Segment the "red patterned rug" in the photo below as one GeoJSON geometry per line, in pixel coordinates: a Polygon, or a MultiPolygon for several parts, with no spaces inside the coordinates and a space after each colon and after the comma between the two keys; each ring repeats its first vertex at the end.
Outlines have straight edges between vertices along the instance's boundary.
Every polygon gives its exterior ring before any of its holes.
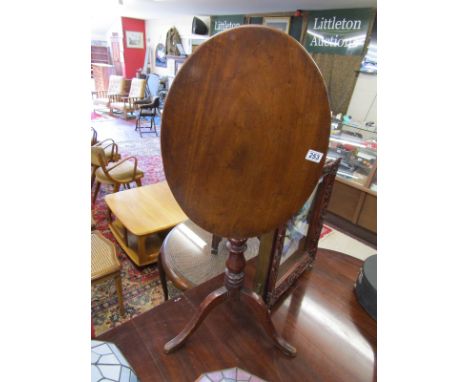
{"type": "Polygon", "coordinates": [[[91,121],[95,122],[106,121],[111,121],[115,120],[115,117],[110,115],[108,111],[102,110],[98,111],[92,111],[91,114],[91,121]]]}
{"type": "Polygon", "coordinates": [[[106,115],[93,111],[91,113],[91,121],[94,121],[102,119],[108,119],[106,115]]]}
{"type": "Polygon", "coordinates": [[[320,235],[320,239],[321,239],[325,236],[332,232],[333,230],[329,227],[325,225],[323,225],[322,230],[320,235]]]}
{"type": "MultiPolygon", "coordinates": [[[[141,268],[137,267],[125,254],[115,240],[108,227],[106,216],[106,206],[104,200],[105,195],[113,191],[103,185],[93,208],[93,216],[96,222],[97,228],[106,237],[115,243],[118,257],[122,265],[122,281],[125,312],[125,317],[120,316],[115,285],[113,281],[99,283],[92,287],[92,302],[91,306],[93,323],[96,335],[100,334],[134,317],[163,302],[163,294],[160,284],[159,273],[156,265],[151,265],[141,268]]],[[[143,185],[155,183],[165,180],[162,163],[161,155],[140,155],[156,151],[160,148],[154,140],[142,140],[138,142],[119,142],[119,149],[123,157],[134,155],[138,158],[138,167],[144,171],[143,185]],[[138,150],[127,150],[135,149],[135,145],[139,146],[138,150]]]]}

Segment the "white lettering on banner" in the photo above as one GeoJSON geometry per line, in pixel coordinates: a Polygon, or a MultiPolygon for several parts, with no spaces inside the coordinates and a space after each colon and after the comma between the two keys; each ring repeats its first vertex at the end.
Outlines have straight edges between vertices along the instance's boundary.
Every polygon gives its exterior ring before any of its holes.
{"type": "Polygon", "coordinates": [[[326,38],[322,36],[316,36],[314,35],[311,40],[309,46],[334,46],[352,48],[364,45],[365,38],[358,36],[354,38],[342,39],[337,35],[326,38]]]}
{"type": "Polygon", "coordinates": [[[215,21],[215,28],[214,26],[215,31],[222,31],[228,29],[229,29],[240,26],[242,24],[238,23],[235,23],[223,21],[215,21]]]}
{"type": "Polygon", "coordinates": [[[325,36],[315,31],[323,31],[326,33],[327,30],[331,31],[346,30],[360,30],[361,26],[361,20],[347,20],[345,17],[340,20],[336,20],[336,15],[332,18],[327,19],[323,17],[314,19],[314,31],[309,30],[307,32],[313,36],[310,42],[309,46],[318,46],[322,47],[325,46],[336,47],[355,48],[364,45],[366,34],[364,34],[352,37],[346,38],[337,34],[330,36],[325,36]]]}
{"type": "Polygon", "coordinates": [[[341,20],[336,21],[336,16],[333,16],[333,18],[327,19],[323,17],[314,19],[314,30],[327,30],[325,29],[334,30],[339,30],[339,29],[343,30],[347,29],[348,30],[361,30],[361,20],[347,20],[345,17],[341,20]]]}

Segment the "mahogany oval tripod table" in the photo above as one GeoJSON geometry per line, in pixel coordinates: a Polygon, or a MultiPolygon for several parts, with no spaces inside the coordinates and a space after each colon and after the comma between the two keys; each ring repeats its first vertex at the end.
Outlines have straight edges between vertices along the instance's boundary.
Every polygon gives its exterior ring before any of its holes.
{"type": "Polygon", "coordinates": [[[297,351],[277,333],[272,323],[267,306],[259,295],[243,286],[245,261],[244,255],[247,239],[273,230],[288,220],[303,204],[313,191],[321,175],[327,152],[330,130],[330,112],[326,90],[321,74],[308,52],[295,40],[283,32],[267,27],[250,25],[232,29],[215,35],[204,43],[188,58],[175,78],[166,100],[161,129],[161,148],[167,181],[175,198],[186,215],[196,224],[208,232],[229,239],[229,256],[227,260],[224,285],[208,295],[182,332],[164,346],[165,353],[180,348],[212,309],[228,299],[243,302],[252,308],[255,319],[259,321],[278,348],[287,355],[294,356],[297,351]]]}

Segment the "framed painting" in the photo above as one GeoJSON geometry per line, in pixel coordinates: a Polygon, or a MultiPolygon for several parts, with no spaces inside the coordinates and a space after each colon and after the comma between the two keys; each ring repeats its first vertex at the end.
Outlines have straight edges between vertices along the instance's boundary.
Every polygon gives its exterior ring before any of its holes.
{"type": "Polygon", "coordinates": [[[263,20],[263,25],[276,29],[277,29],[288,34],[289,34],[290,24],[290,17],[264,17],[263,20]]]}
{"type": "Polygon", "coordinates": [[[139,48],[144,49],[144,37],[143,32],[129,31],[125,31],[126,37],[126,44],[128,48],[139,48]]]}
{"type": "Polygon", "coordinates": [[[158,43],[155,50],[155,64],[157,67],[161,67],[166,68],[167,66],[167,61],[165,52],[165,48],[164,44],[160,43],[158,43]]]}

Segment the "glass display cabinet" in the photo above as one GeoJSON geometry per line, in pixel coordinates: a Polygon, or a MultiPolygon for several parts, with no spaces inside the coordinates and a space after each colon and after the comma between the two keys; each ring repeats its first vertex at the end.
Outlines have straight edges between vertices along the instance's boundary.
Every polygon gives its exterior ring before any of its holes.
{"type": "Polygon", "coordinates": [[[330,143],[327,155],[327,159],[336,159],[341,158],[341,163],[337,175],[340,178],[364,187],[370,187],[373,180],[377,164],[377,133],[374,129],[350,124],[340,121],[333,121],[331,127],[330,143]]]}
{"type": "Polygon", "coordinates": [[[376,216],[377,200],[377,128],[373,125],[366,125],[348,121],[343,121],[332,117],[330,140],[327,159],[333,159],[342,158],[337,174],[336,179],[328,209],[327,219],[332,223],[342,227],[371,242],[376,242],[377,222],[376,216]]]}

